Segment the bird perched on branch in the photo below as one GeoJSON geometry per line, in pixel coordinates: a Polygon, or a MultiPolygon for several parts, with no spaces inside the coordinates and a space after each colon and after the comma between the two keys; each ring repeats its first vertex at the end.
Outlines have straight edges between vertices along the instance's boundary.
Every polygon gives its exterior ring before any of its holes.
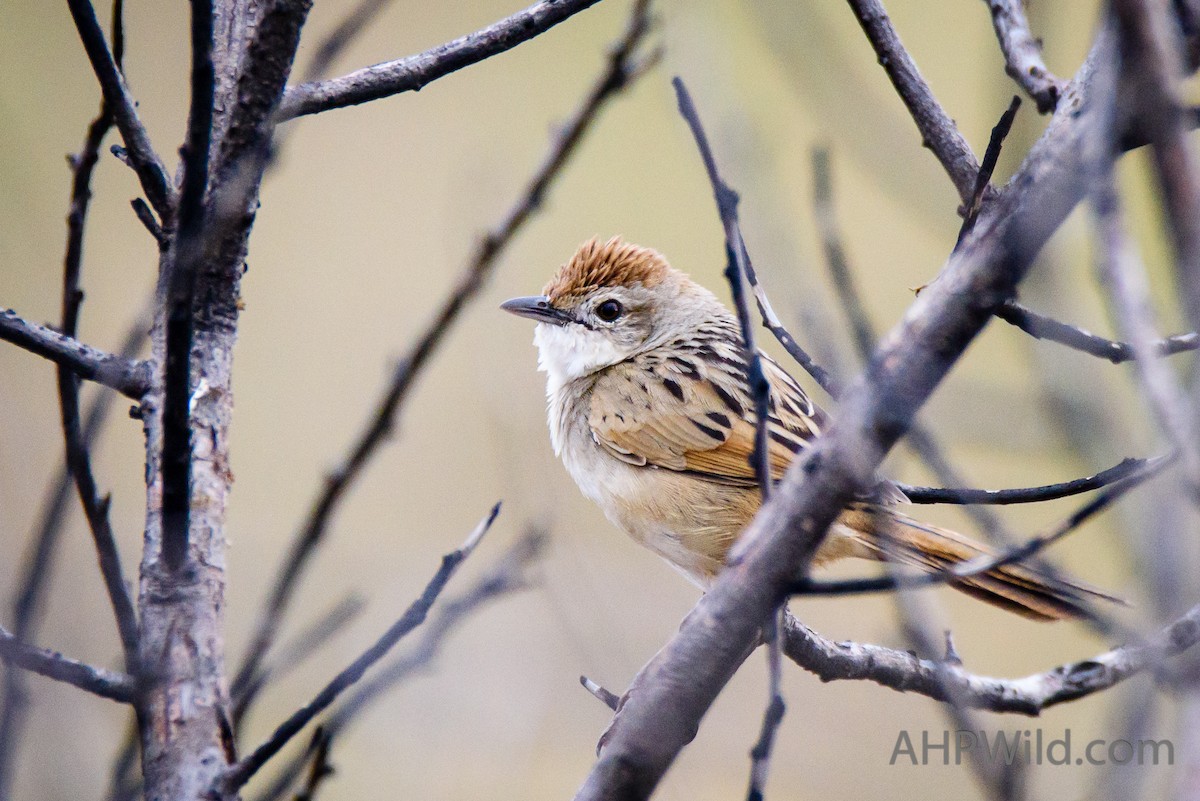
{"type": "MultiPolygon", "coordinates": [[[[501,308],[539,322],[534,331],[540,369],[546,373],[551,443],[584,495],[599,505],[609,519],[705,589],[723,565],[729,549],[762,504],[752,462],[756,430],[746,354],[737,318],[710,292],[673,267],[657,251],[614,239],[586,241],[543,289],[543,295],[510,299],[501,308]]],[[[812,562],[816,567],[847,557],[883,560],[934,573],[990,552],[960,534],[914,520],[893,508],[906,498],[888,483],[881,483],[871,499],[848,505],[832,527],[812,562]]],[[[1097,590],[1054,578],[1018,563],[952,582],[954,587],[1002,608],[1042,621],[1078,617],[1088,597],[1110,597],[1097,590]]],[[[772,480],[779,480],[791,461],[821,435],[829,418],[778,363],[761,353],[769,387],[768,458],[772,480]]]]}

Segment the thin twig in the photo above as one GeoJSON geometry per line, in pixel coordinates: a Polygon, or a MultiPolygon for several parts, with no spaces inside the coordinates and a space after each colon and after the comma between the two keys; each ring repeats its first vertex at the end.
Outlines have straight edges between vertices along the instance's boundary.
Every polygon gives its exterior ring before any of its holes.
{"type": "Polygon", "coordinates": [[[478,31],[412,56],[364,68],[337,78],[300,84],[286,90],[277,115],[280,122],[306,115],[363,103],[409,91],[418,91],[437,79],[501,53],[542,34],[559,23],[595,4],[598,0],[541,0],[528,8],[478,31]]]}
{"type": "Polygon", "coordinates": [[[99,668],[65,657],[58,653],[23,643],[5,628],[0,628],[0,658],[12,667],[18,667],[61,682],[66,683],[101,697],[124,703],[133,703],[137,694],[136,682],[132,676],[99,668]]]}
{"type": "MultiPolygon", "coordinates": [[[[23,643],[35,639],[40,613],[51,578],[52,566],[65,525],[74,483],[71,472],[64,461],[52,483],[38,517],[39,522],[29,550],[18,573],[20,577],[12,604],[13,635],[23,643]]],[[[0,703],[0,798],[10,797],[11,768],[26,716],[27,704],[24,673],[18,670],[10,670],[5,673],[2,699],[0,703]]],[[[85,447],[90,446],[106,423],[116,395],[108,391],[97,394],[84,417],[82,435],[85,447]]],[[[126,358],[134,358],[145,338],[149,323],[140,317],[128,330],[119,352],[126,358]]]]}
{"type": "Polygon", "coordinates": [[[985,554],[937,572],[911,576],[887,575],[883,577],[824,582],[806,578],[796,583],[795,592],[802,595],[844,595],[924,587],[957,581],[984,574],[1005,566],[1026,560],[1075,531],[1085,522],[1106,509],[1130,491],[1158,473],[1170,463],[1171,458],[1164,457],[1150,466],[1111,484],[1095,497],[1045,533],[1031,538],[996,555],[985,554]]]}
{"type": "MultiPolygon", "coordinates": [[[[1009,301],[997,307],[994,313],[996,317],[1020,329],[1034,338],[1058,343],[1079,351],[1119,364],[1136,359],[1131,343],[1106,339],[1073,325],[1062,322],[1034,311],[1015,301],[1009,301]]],[[[1196,350],[1200,345],[1200,337],[1193,331],[1156,340],[1148,344],[1157,356],[1168,356],[1196,350]]]]}
{"type": "Polygon", "coordinates": [[[766,637],[766,653],[768,668],[768,701],[764,709],[759,737],[751,751],[751,768],[747,801],[762,801],[767,778],[769,774],[770,758],[775,738],[784,716],[786,708],[781,689],[782,677],[782,645],[786,606],[781,605],[769,627],[766,637]]]}
{"type": "Polygon", "coordinates": [[[317,727],[308,749],[308,753],[310,757],[310,765],[304,789],[296,795],[295,801],[313,801],[320,786],[336,772],[330,761],[330,754],[333,736],[323,727],[317,727]]]}
{"type": "Polygon", "coordinates": [[[1025,13],[1023,0],[987,0],[992,19],[993,27],[1005,61],[1005,72],[1015,81],[1035,100],[1039,113],[1046,114],[1054,111],[1065,83],[1049,71],[1042,57],[1040,43],[1031,33],[1028,19],[1025,13]]]}
{"type": "Polygon", "coordinates": [[[580,684],[592,695],[612,711],[616,713],[621,698],[586,676],[580,675],[580,684]]]}
{"type": "MultiPolygon", "coordinates": [[[[710,182],[725,235],[727,263],[725,272],[739,321],[745,358],[749,366],[747,379],[755,409],[755,439],[753,463],[763,503],[769,500],[772,484],[767,437],[767,426],[770,402],[770,387],[763,371],[762,356],[755,345],[753,327],[742,281],[753,269],[741,232],[737,214],[738,194],[722,180],[695,106],[682,80],[676,76],[672,82],[676,92],[679,111],[688,125],[699,151],[710,182]]],[[[781,639],[779,632],[784,606],[780,605],[772,619],[765,622],[769,673],[769,698],[764,712],[761,734],[751,752],[751,767],[748,795],[749,801],[761,801],[769,769],[771,749],[786,708],[780,690],[781,639]]],[[[770,306],[762,304],[759,312],[770,306]]]]}
{"type": "Polygon", "coordinates": [[[909,111],[922,137],[922,144],[932,151],[955,185],[961,201],[966,204],[970,199],[979,167],[971,148],[958,130],[954,122],[941,106],[900,40],[880,0],[849,0],[849,4],[895,89],[909,111]]]}
{"type": "Polygon", "coordinates": [[[1155,328],[1153,311],[1145,269],[1126,230],[1114,176],[1117,108],[1115,79],[1099,126],[1091,134],[1087,143],[1086,175],[1094,218],[1099,274],[1108,291],[1122,335],[1130,341],[1138,377],[1149,405],[1168,440],[1178,449],[1184,475],[1194,492],[1200,492],[1200,450],[1197,446],[1194,408],[1172,369],[1154,347],[1161,340],[1155,328]]]}
{"type": "MultiPolygon", "coordinates": [[[[135,676],[140,675],[138,620],[129,589],[126,585],[118,548],[109,517],[110,498],[100,496],[92,468],[88,443],[82,428],[79,392],[79,377],[69,365],[60,364],[57,374],[57,381],[66,464],[72,476],[93,540],[101,573],[117,624],[126,670],[135,676]]],[[[81,284],[84,237],[91,197],[91,180],[102,142],[114,120],[113,105],[106,95],[98,115],[89,126],[82,149],[72,161],[73,169],[67,239],[63,273],[60,329],[62,336],[72,341],[76,338],[83,295],[81,284]]],[[[114,7],[114,35],[123,50],[121,7],[114,7]]],[[[120,65],[118,59],[113,62],[114,70],[120,65]]]]}
{"type": "Polygon", "coordinates": [[[150,368],[148,363],[101,351],[52,329],[23,319],[10,309],[0,309],[0,340],[7,341],[65,367],[81,378],[107,386],[134,400],[140,400],[148,390],[150,382],[150,368]]]}
{"type": "Polygon", "coordinates": [[[751,263],[741,233],[737,214],[738,196],[720,177],[711,148],[692,100],[681,78],[676,77],[671,81],[676,93],[679,112],[689,127],[700,154],[713,190],[719,216],[724,231],[727,262],[725,276],[729,284],[740,327],[745,359],[749,366],[747,381],[754,404],[755,422],[755,441],[753,457],[753,466],[763,501],[769,498],[771,487],[771,477],[767,441],[767,422],[770,404],[770,388],[762,368],[762,355],[755,345],[754,332],[746,299],[743,280],[747,272],[745,265],[751,263]]]}
{"type": "MultiPolygon", "coordinates": [[[[442,606],[438,614],[424,626],[420,642],[411,652],[401,655],[370,678],[360,683],[350,694],[321,724],[330,737],[337,737],[385,693],[393,689],[402,681],[430,664],[451,633],[478,609],[495,599],[528,586],[527,569],[540,552],[545,538],[544,532],[534,529],[518,540],[490,571],[480,578],[473,587],[460,597],[442,606]]],[[[264,791],[255,797],[254,801],[277,801],[284,796],[305,768],[306,760],[303,754],[283,767],[264,791]]]]}
{"type": "Polygon", "coordinates": [[[894,484],[912,502],[918,504],[1002,505],[1044,502],[1080,494],[1104,487],[1129,477],[1155,471],[1173,457],[1164,455],[1147,459],[1129,457],[1112,467],[1092,475],[1058,483],[1034,487],[993,490],[969,488],[947,488],[914,486],[901,483],[894,484]]]}
{"type": "Polygon", "coordinates": [[[343,497],[396,424],[396,419],[410,391],[447,334],[469,303],[476,297],[511,241],[540,207],[542,201],[608,100],[624,89],[653,63],[654,55],[637,61],[637,51],[651,26],[647,0],[639,0],[634,5],[626,32],[612,49],[604,70],[561,132],[554,140],[547,155],[501,223],[481,237],[469,262],[425,330],[413,344],[407,356],[397,364],[388,387],[344,462],[330,474],[317,496],[303,525],[293,540],[258,622],[244,661],[233,682],[234,692],[251,681],[276,637],[285,612],[310,558],[324,539],[331,520],[343,497]]]}
{"type": "Polygon", "coordinates": [[[460,548],[444,556],[440,568],[429,582],[420,596],[406,611],[376,642],[336,676],[309,702],[284,721],[266,741],[251,753],[226,770],[220,780],[221,797],[234,794],[241,787],[311,721],[334,702],[342,693],[358,681],[368,670],[388,653],[403,637],[422,624],[441,592],[464,560],[470,556],[499,513],[500,506],[498,502],[477,525],[460,548]]]}
{"type": "MultiPolygon", "coordinates": [[[[813,206],[817,227],[822,240],[831,279],[839,300],[839,307],[847,317],[853,333],[852,339],[859,359],[863,367],[870,364],[878,336],[856,284],[843,244],[843,236],[838,223],[833,193],[832,164],[827,151],[819,148],[814,150],[812,163],[814,180],[813,206]]],[[[953,486],[963,484],[958,471],[948,459],[933,433],[916,418],[909,427],[906,442],[942,483],[953,486]]],[[[970,507],[967,511],[977,525],[993,539],[1010,541],[1000,520],[988,510],[970,507]]]]}
{"type": "Polygon", "coordinates": [[[286,643],[280,647],[278,657],[261,667],[251,682],[240,688],[238,694],[232,694],[232,708],[230,714],[236,732],[245,720],[247,710],[254,702],[259,694],[270,682],[278,680],[300,665],[354,619],[363,608],[364,602],[357,596],[353,595],[346,598],[296,636],[291,643],[286,643]]]}
{"type": "Polygon", "coordinates": [[[948,700],[942,676],[948,674],[963,705],[995,712],[1037,716],[1047,708],[1103,691],[1141,672],[1159,667],[1165,660],[1194,646],[1200,639],[1200,605],[1143,642],[1124,645],[1084,660],[1062,665],[1018,679],[1003,679],[975,675],[955,667],[947,671],[947,662],[922,659],[910,652],[876,645],[828,641],[789,615],[785,629],[785,654],[798,665],[824,681],[865,680],[902,692],[912,692],[942,701],[948,700]]]}
{"type": "Polygon", "coordinates": [[[960,243],[975,224],[988,193],[991,179],[1000,156],[1004,141],[1009,133],[1021,104],[1020,98],[1014,95],[1008,107],[992,130],[982,163],[977,174],[970,202],[967,207],[963,222],[956,241],[956,246],[960,243]]]}
{"type": "MultiPolygon", "coordinates": [[[[68,0],[68,5],[83,45],[100,84],[105,101],[125,144],[125,149],[148,200],[165,223],[173,218],[175,200],[173,186],[166,169],[153,146],[137,112],[137,104],[132,97],[121,73],[118,62],[110,51],[90,0],[68,0]]],[[[114,42],[123,42],[123,34],[115,30],[114,42]]]]}

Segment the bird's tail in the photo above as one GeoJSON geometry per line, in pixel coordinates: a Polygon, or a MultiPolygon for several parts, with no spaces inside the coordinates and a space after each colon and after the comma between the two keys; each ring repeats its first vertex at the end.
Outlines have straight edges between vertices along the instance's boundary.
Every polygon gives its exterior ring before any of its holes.
{"type": "MultiPolygon", "coordinates": [[[[1016,563],[997,567],[983,573],[949,581],[954,588],[996,606],[1035,620],[1048,621],[1079,618],[1087,615],[1088,604],[1097,599],[1125,604],[1123,599],[1086,584],[1049,575],[1030,566],[1016,563]]],[[[979,557],[995,556],[995,552],[955,532],[929,525],[890,510],[871,526],[875,534],[871,548],[875,558],[903,565],[910,565],[930,573],[942,572],[979,557]]]]}

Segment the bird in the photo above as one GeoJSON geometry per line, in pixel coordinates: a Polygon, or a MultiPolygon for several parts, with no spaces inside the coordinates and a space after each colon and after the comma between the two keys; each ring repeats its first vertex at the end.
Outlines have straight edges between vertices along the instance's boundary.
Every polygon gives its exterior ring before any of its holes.
{"type": "MultiPolygon", "coordinates": [[[[533,320],[539,370],[545,373],[549,431],[552,448],[584,495],[599,506],[609,520],[706,591],[723,566],[729,550],[761,505],[761,492],[753,465],[756,427],[747,356],[737,317],[710,291],[670,264],[658,251],[614,237],[604,241],[596,237],[584,242],[543,288],[541,295],[513,298],[500,305],[505,311],[533,320]]],[[[896,508],[908,500],[894,484],[882,480],[869,494],[844,507],[812,560],[815,568],[848,558],[888,561],[930,574],[995,552],[961,534],[916,520],[896,508]]],[[[1031,619],[1047,621],[1084,617],[1093,598],[1119,600],[1096,588],[1017,563],[948,582],[956,589],[1031,619]]],[[[828,429],[830,418],[777,361],[758,351],[768,384],[767,457],[773,482],[828,429]]]]}

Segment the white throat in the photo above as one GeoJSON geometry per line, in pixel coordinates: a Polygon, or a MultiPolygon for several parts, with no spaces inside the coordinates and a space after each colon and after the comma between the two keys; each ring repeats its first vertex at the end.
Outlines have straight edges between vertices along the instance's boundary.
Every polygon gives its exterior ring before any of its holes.
{"type": "Polygon", "coordinates": [[[538,349],[538,368],[547,374],[547,394],[550,398],[559,390],[571,382],[622,361],[626,357],[605,334],[578,325],[560,326],[540,322],[534,329],[534,342],[538,349]]]}
{"type": "Polygon", "coordinates": [[[552,445],[556,455],[562,455],[569,428],[576,415],[576,402],[580,399],[578,393],[567,388],[572,382],[619,362],[625,357],[606,336],[576,324],[566,327],[540,323],[535,327],[534,342],[538,350],[538,366],[547,376],[548,421],[552,445]]]}

